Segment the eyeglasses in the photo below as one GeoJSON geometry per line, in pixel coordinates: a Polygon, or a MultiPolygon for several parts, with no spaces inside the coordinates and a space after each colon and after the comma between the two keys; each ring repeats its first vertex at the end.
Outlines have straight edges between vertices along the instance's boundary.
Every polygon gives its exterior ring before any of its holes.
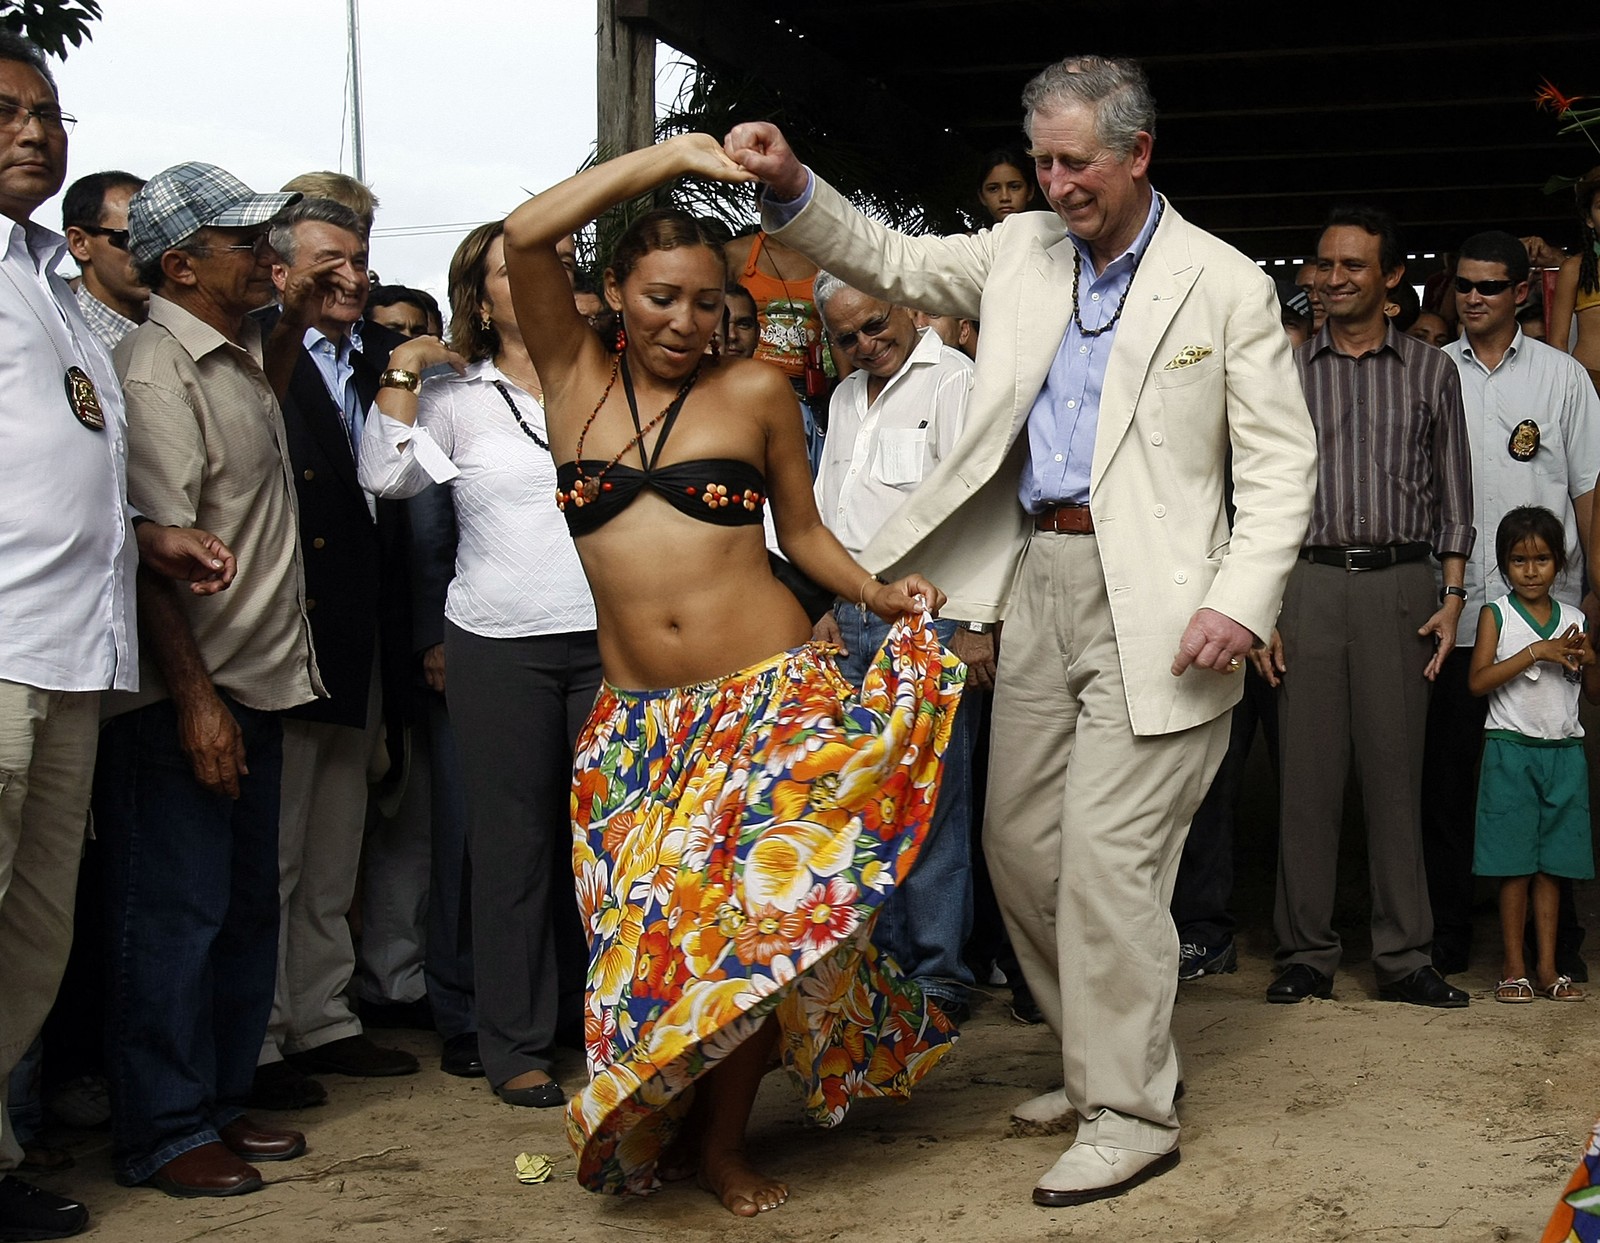
{"type": "Polygon", "coordinates": [[[857,346],[860,337],[877,338],[886,332],[890,324],[890,313],[886,312],[860,326],[859,330],[832,335],[833,342],[843,350],[852,350],[857,346]]]}
{"type": "Polygon", "coordinates": [[[0,132],[16,133],[24,130],[30,120],[37,120],[44,130],[70,133],[78,120],[74,117],[65,113],[56,105],[47,104],[34,108],[26,108],[14,100],[0,100],[0,132]]]}
{"type": "Polygon", "coordinates": [[[112,247],[126,251],[129,247],[129,230],[125,228],[121,229],[114,229],[91,225],[76,226],[83,232],[93,236],[104,237],[112,247]]]}
{"type": "Polygon", "coordinates": [[[1508,279],[1473,281],[1457,276],[1453,282],[1457,292],[1464,295],[1476,290],[1481,296],[1490,297],[1503,293],[1512,287],[1515,282],[1508,279]]]}
{"type": "Polygon", "coordinates": [[[209,254],[221,252],[253,252],[256,258],[261,259],[276,256],[276,252],[271,243],[268,234],[262,233],[249,242],[225,246],[199,245],[183,248],[193,253],[202,253],[209,254]]]}

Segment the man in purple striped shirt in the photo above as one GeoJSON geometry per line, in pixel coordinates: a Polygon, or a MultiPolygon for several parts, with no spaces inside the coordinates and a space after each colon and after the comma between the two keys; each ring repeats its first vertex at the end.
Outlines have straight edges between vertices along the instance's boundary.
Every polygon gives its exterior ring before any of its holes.
{"type": "Polygon", "coordinates": [[[1421,847],[1421,770],[1430,682],[1454,644],[1464,599],[1464,563],[1473,543],[1470,458],[1457,371],[1445,354],[1398,332],[1384,317],[1387,294],[1405,275],[1394,221],[1379,211],[1348,207],[1333,212],[1318,244],[1315,291],[1328,316],[1323,328],[1295,354],[1318,440],[1318,487],[1306,540],[1285,592],[1278,630],[1257,657],[1258,668],[1280,691],[1281,834],[1275,919],[1280,973],[1267,990],[1268,1001],[1286,1003],[1330,995],[1342,945],[1332,923],[1343,794],[1350,760],[1356,763],[1363,792],[1371,876],[1373,961],[1381,999],[1439,1007],[1467,1006],[1468,994],[1449,985],[1431,965],[1432,919],[1421,847]],[[1428,555],[1438,556],[1446,588],[1437,596],[1428,555]]]}

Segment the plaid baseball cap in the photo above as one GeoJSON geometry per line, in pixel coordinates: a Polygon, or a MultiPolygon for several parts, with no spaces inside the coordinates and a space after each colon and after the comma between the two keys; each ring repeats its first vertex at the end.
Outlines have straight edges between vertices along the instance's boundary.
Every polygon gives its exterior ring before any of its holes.
{"type": "Polygon", "coordinates": [[[130,199],[128,215],[129,251],[136,263],[148,263],[180,244],[205,227],[250,227],[264,224],[303,196],[297,192],[257,194],[227,171],[207,163],[187,162],[158,172],[130,199]]]}

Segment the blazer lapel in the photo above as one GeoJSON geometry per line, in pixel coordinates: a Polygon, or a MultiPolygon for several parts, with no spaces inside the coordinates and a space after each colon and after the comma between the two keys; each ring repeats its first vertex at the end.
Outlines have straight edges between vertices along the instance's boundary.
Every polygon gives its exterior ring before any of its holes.
{"type": "Polygon", "coordinates": [[[1091,492],[1099,482],[1120,441],[1129,428],[1150,373],[1160,365],[1155,353],[1178,311],[1199,276],[1200,269],[1193,263],[1180,235],[1181,219],[1169,205],[1133,280],[1126,305],[1127,314],[1118,325],[1101,398],[1091,479],[1091,492]]]}
{"type": "Polygon", "coordinates": [[[291,384],[291,394],[307,427],[344,482],[352,488],[359,488],[353,452],[341,409],[334,401],[316,365],[307,351],[302,347],[291,384]]]}
{"type": "Polygon", "coordinates": [[[1073,243],[1064,231],[1060,239],[1047,247],[1035,239],[1018,299],[1017,318],[1016,372],[1011,423],[1004,449],[1008,449],[1025,428],[1026,420],[1054,362],[1072,316],[1073,243]]]}

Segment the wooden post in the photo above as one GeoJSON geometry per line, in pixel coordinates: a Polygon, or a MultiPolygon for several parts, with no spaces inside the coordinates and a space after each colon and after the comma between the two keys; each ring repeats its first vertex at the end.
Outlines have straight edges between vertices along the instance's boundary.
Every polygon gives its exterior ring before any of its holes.
{"type": "Polygon", "coordinates": [[[655,103],[655,39],[637,18],[645,7],[636,0],[597,0],[598,21],[597,42],[597,135],[600,154],[607,158],[654,143],[655,103]]]}

